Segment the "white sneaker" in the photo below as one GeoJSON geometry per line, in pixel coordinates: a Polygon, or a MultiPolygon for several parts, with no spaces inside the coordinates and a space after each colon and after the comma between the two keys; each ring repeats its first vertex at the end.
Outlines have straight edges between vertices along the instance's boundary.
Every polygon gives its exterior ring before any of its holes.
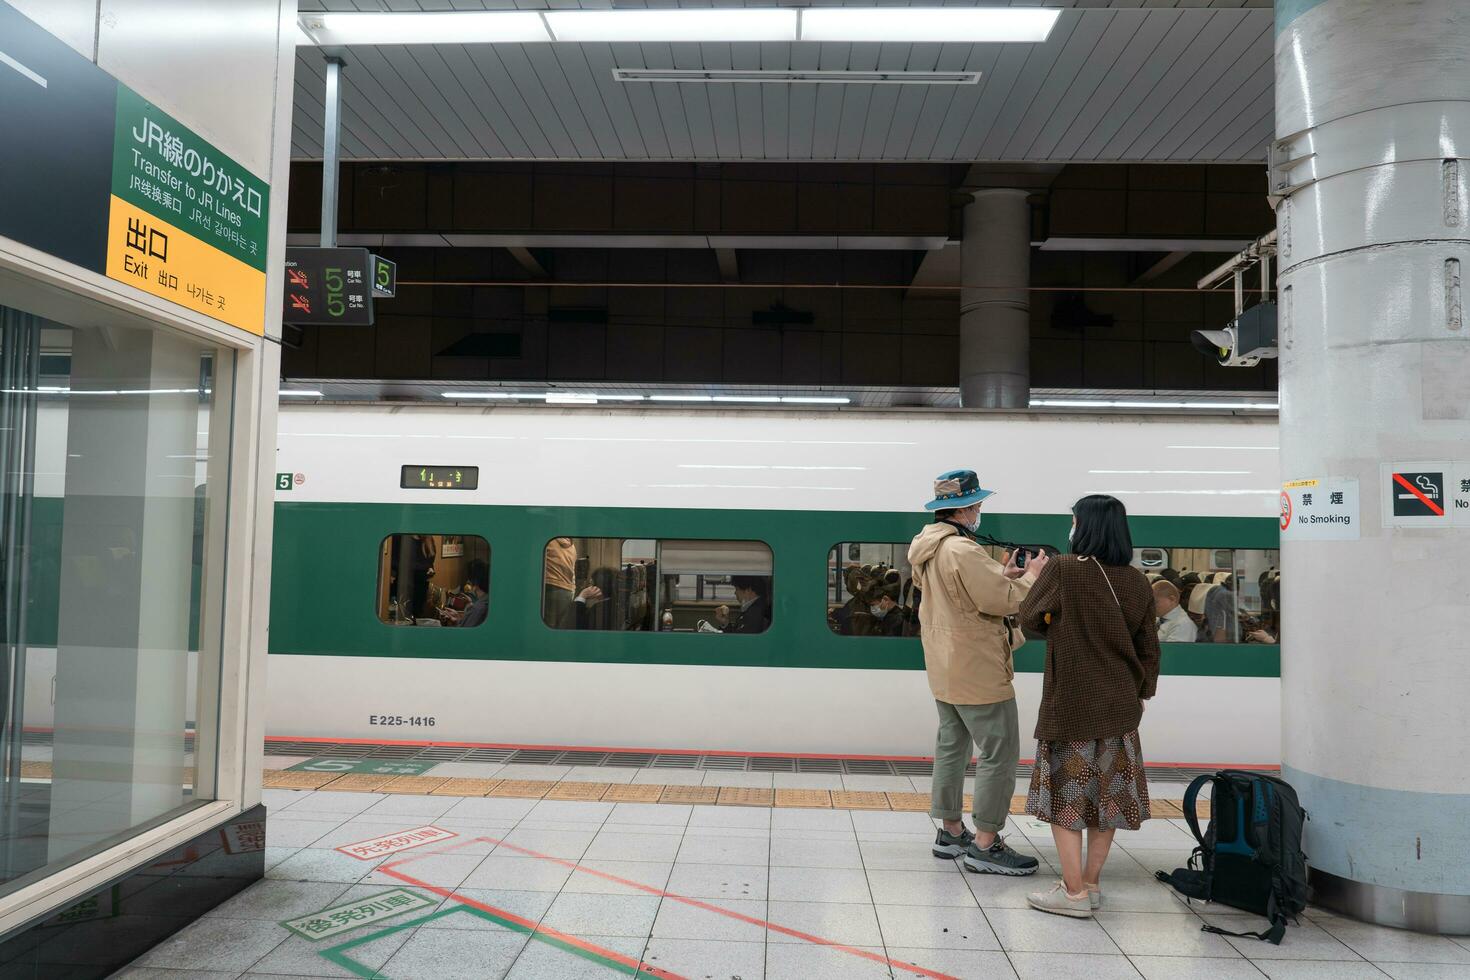
{"type": "Polygon", "coordinates": [[[1047,913],[1079,918],[1091,918],[1093,913],[1088,894],[1075,898],[1068,895],[1063,882],[1058,881],[1049,891],[1028,894],[1028,903],[1033,908],[1047,913]]]}

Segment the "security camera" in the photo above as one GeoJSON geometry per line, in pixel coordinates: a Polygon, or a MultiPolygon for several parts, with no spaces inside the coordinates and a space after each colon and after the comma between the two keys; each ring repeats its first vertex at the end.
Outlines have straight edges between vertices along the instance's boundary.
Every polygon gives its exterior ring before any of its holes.
{"type": "Polygon", "coordinates": [[[1191,332],[1191,341],[1196,350],[1217,360],[1224,367],[1254,367],[1263,358],[1277,357],[1276,305],[1271,302],[1263,302],[1243,312],[1223,330],[1199,330],[1191,332]]]}

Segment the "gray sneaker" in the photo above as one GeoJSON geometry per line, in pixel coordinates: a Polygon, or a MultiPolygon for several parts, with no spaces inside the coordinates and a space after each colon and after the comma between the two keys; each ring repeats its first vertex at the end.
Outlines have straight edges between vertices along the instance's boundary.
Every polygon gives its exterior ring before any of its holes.
{"type": "Polygon", "coordinates": [[[941,826],[932,849],[935,857],[950,859],[959,857],[965,853],[974,840],[974,833],[962,825],[962,832],[958,835],[951,834],[941,826]]]}
{"type": "Polygon", "coordinates": [[[1035,873],[1040,863],[1036,858],[1020,854],[1009,847],[1002,836],[998,835],[990,847],[982,848],[973,843],[967,848],[963,861],[965,868],[974,873],[989,873],[1013,876],[1027,876],[1035,873]]]}

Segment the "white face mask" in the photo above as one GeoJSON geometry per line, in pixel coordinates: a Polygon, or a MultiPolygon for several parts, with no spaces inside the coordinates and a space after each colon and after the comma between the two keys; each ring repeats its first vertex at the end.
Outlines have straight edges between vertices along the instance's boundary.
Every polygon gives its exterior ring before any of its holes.
{"type": "Polygon", "coordinates": [[[966,528],[972,533],[976,532],[981,523],[981,515],[978,511],[973,520],[965,523],[966,528]]]}
{"type": "Polygon", "coordinates": [[[882,618],[887,610],[881,605],[875,604],[870,606],[870,612],[874,617],[882,618]]]}

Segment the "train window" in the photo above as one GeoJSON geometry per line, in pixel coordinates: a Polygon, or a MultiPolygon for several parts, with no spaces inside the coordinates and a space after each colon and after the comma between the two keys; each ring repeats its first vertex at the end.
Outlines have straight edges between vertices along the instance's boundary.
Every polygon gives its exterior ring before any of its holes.
{"type": "Polygon", "coordinates": [[[396,626],[475,628],[485,621],[488,609],[490,548],[485,539],[474,535],[400,533],[387,536],[380,545],[377,615],[382,622],[396,626]]]}
{"type": "Polygon", "coordinates": [[[772,601],[772,558],[768,545],[755,541],[558,537],[547,543],[544,557],[542,613],[545,624],[556,629],[722,633],[762,633],[770,626],[772,601]]]}
{"type": "Polygon", "coordinates": [[[910,542],[843,542],[834,546],[829,553],[827,572],[827,624],[832,631],[841,635],[902,637],[918,635],[918,595],[913,586],[907,554],[910,542]]]}
{"type": "Polygon", "coordinates": [[[1178,593],[1178,609],[1170,590],[1161,588],[1161,637],[1165,642],[1278,643],[1280,636],[1280,594],[1279,551],[1261,549],[1177,548],[1136,548],[1133,564],[1143,570],[1153,582],[1168,581],[1178,593]]]}

